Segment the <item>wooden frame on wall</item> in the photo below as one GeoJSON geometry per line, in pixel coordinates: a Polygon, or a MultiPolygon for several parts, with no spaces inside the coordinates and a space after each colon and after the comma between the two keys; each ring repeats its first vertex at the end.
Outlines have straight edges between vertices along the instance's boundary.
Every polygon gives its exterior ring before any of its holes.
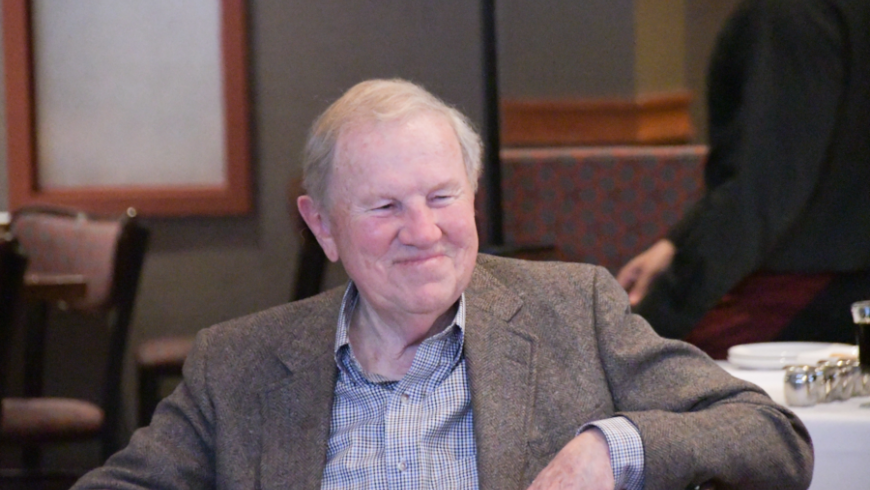
{"type": "Polygon", "coordinates": [[[9,202],[11,211],[28,204],[40,203],[62,205],[100,213],[119,213],[132,206],[142,215],[150,216],[239,215],[249,212],[252,206],[250,156],[250,132],[247,75],[247,44],[244,0],[218,0],[221,10],[219,31],[222,62],[225,131],[224,152],[225,158],[223,182],[217,185],[138,185],[41,188],[39,180],[39,159],[35,126],[36,102],[35,97],[31,4],[30,0],[3,0],[3,37],[5,60],[9,202]]]}

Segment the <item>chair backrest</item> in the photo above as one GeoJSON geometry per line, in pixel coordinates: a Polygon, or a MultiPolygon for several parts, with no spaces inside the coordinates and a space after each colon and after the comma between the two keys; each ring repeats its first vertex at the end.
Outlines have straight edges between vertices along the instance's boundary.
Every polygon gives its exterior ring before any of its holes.
{"type": "MultiPolygon", "coordinates": [[[[5,396],[7,382],[9,375],[8,369],[11,352],[11,341],[13,334],[14,323],[26,266],[26,258],[20,251],[17,243],[14,239],[6,237],[0,237],[0,400],[5,396]]],[[[0,410],[0,422],[2,422],[2,410],[0,410]]]]}
{"type": "MultiPolygon", "coordinates": [[[[107,323],[109,339],[108,344],[109,353],[104,375],[101,402],[106,415],[106,428],[116,434],[121,418],[121,389],[124,355],[126,351],[129,328],[149,233],[139,224],[134,209],[121,216],[99,217],[75,210],[55,207],[33,206],[23,208],[15,212],[10,226],[11,233],[20,243],[29,260],[27,273],[79,274],[85,277],[87,288],[86,296],[61,306],[74,310],[100,313],[107,323]]],[[[121,445],[116,439],[111,446],[121,445]]],[[[33,360],[42,364],[43,359],[33,360]]]]}
{"type": "Polygon", "coordinates": [[[288,184],[288,211],[294,218],[295,229],[299,236],[299,251],[297,257],[297,273],[290,299],[292,301],[301,300],[319,293],[322,288],[328,265],[327,258],[313,234],[308,227],[298,210],[296,199],[304,193],[301,179],[291,179],[288,184]]]}

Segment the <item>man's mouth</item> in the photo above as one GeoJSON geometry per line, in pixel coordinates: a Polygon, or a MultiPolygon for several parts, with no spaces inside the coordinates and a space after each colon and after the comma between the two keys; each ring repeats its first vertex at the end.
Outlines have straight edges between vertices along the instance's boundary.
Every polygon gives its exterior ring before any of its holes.
{"type": "Polygon", "coordinates": [[[401,258],[396,260],[395,263],[402,265],[413,265],[422,264],[432,260],[445,257],[445,253],[427,253],[401,258]]]}

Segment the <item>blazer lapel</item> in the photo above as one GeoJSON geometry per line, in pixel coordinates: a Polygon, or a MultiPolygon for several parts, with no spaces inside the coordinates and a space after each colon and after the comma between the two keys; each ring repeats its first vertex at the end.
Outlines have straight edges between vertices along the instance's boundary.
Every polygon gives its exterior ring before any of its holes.
{"type": "Polygon", "coordinates": [[[325,464],[336,375],[333,351],[336,325],[333,318],[322,322],[315,322],[279,347],[276,354],[288,370],[287,376],[271,385],[260,396],[263,423],[262,432],[262,451],[260,469],[260,481],[262,490],[293,489],[319,489],[325,464]]]}
{"type": "Polygon", "coordinates": [[[527,435],[527,425],[533,402],[535,369],[534,364],[536,337],[510,322],[522,306],[522,300],[504,287],[478,266],[467,292],[468,306],[466,322],[465,352],[471,391],[475,438],[477,446],[480,489],[523,488],[523,473],[525,466],[527,435]]]}

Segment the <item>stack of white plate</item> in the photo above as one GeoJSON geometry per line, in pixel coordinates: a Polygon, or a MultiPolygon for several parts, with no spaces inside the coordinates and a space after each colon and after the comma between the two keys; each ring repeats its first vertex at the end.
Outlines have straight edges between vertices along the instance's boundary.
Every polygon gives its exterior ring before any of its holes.
{"type": "Polygon", "coordinates": [[[728,362],[738,367],[750,369],[781,369],[785,366],[796,364],[816,364],[819,360],[843,358],[857,358],[857,346],[837,343],[813,342],[767,342],[763,343],[740,344],[728,349],[728,362]]]}

